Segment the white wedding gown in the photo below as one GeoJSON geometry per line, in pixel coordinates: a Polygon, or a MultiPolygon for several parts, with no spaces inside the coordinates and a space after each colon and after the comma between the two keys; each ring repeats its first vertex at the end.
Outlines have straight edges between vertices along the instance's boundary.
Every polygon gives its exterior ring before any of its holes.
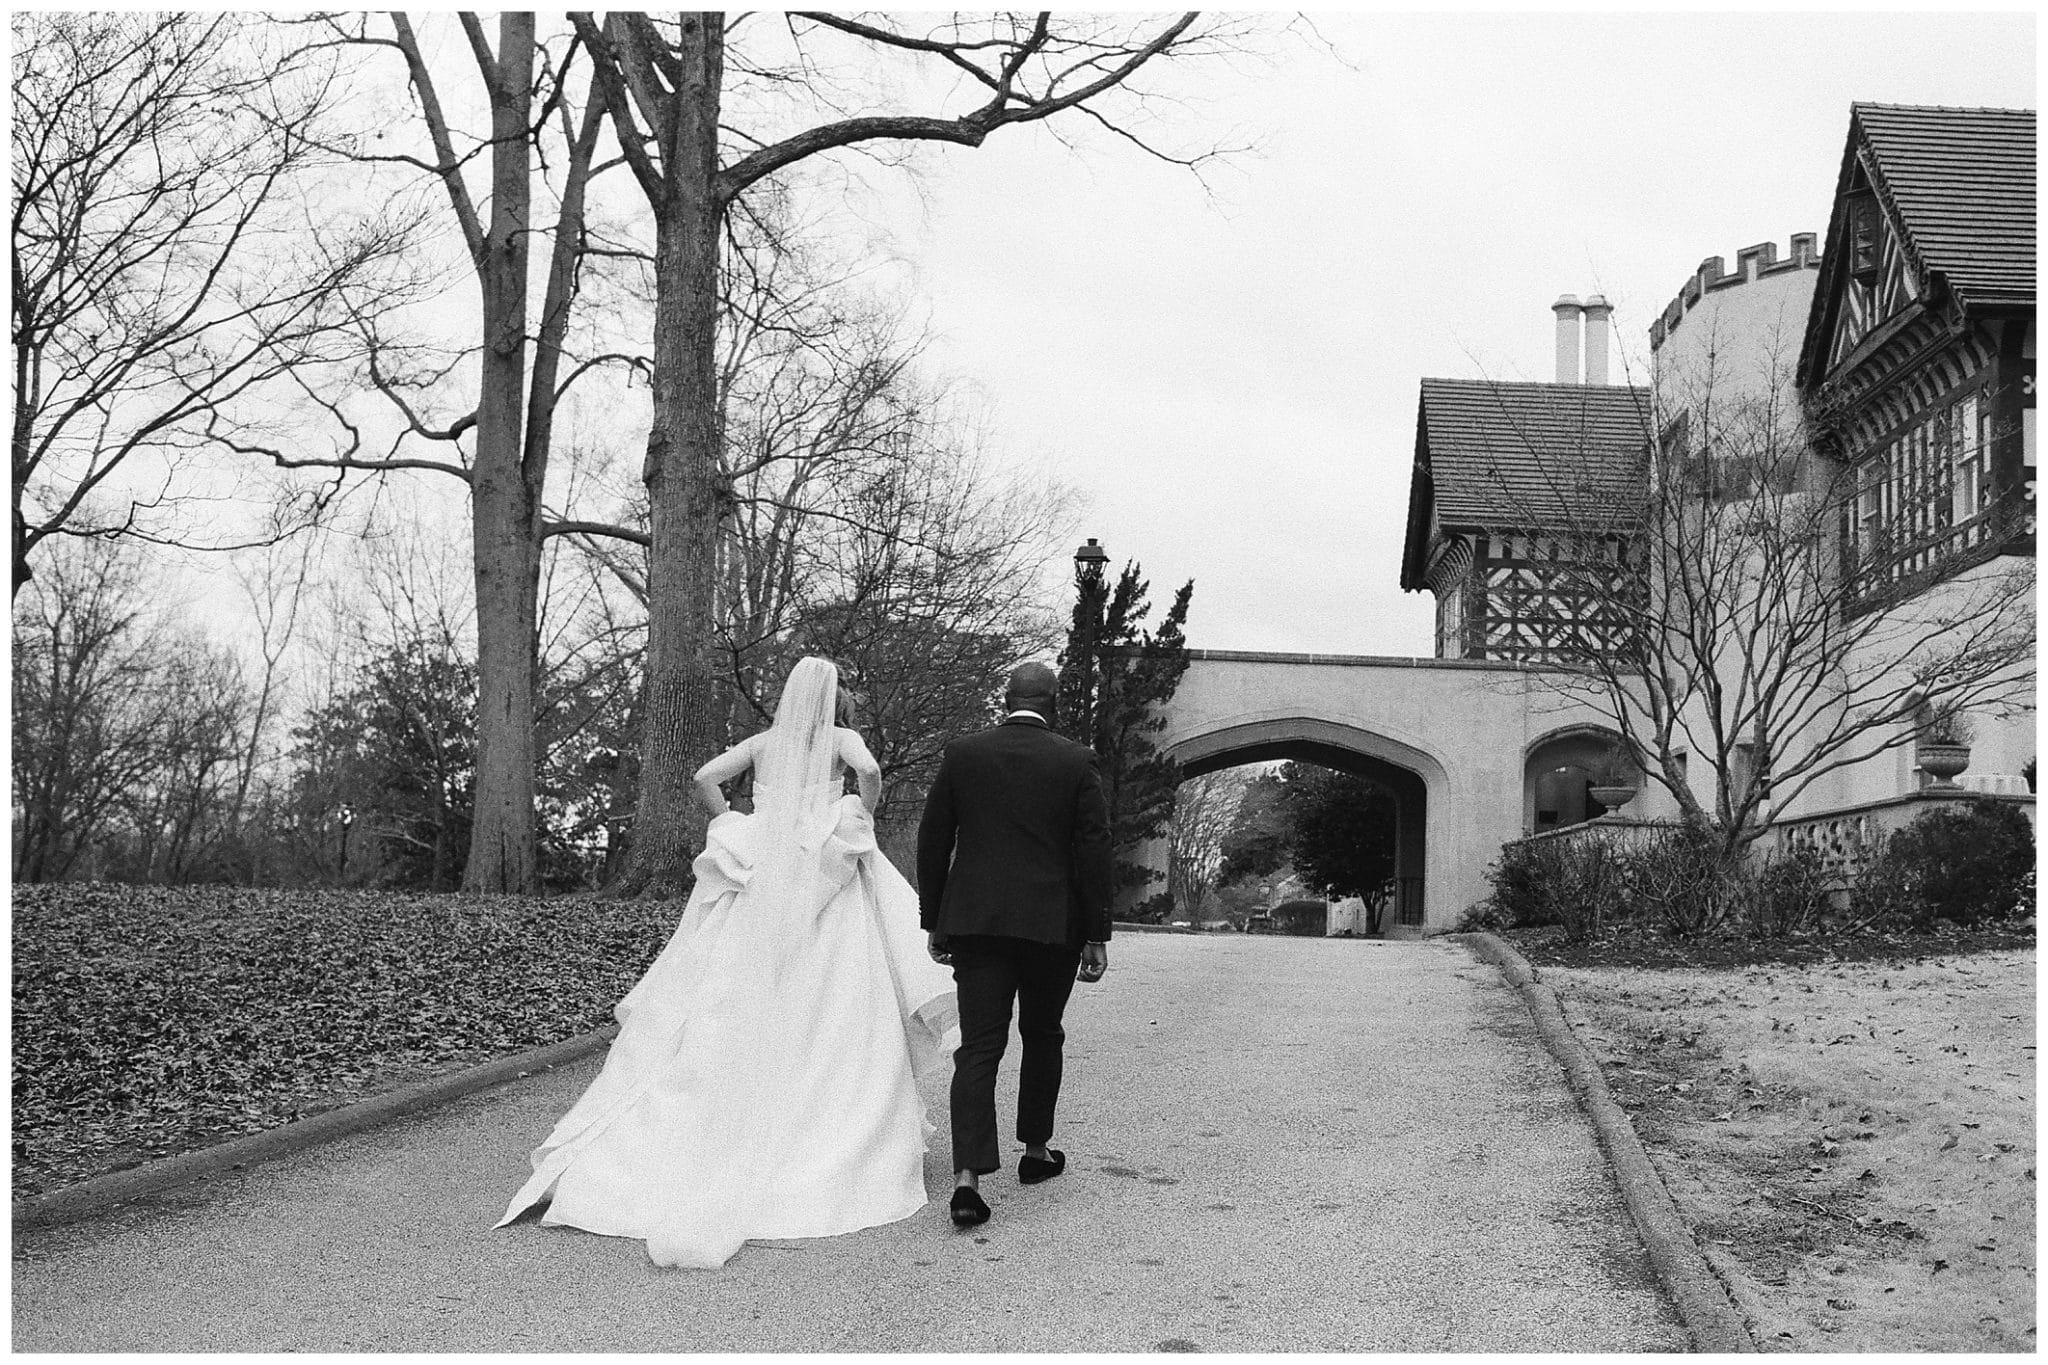
{"type": "Polygon", "coordinates": [[[500,1228],[545,1198],[542,1222],[646,1241],[648,1256],[661,1265],[709,1268],[723,1264],[747,1240],[821,1237],[900,1220],[922,1208],[926,1121],[918,1080],[943,1060],[958,1021],[950,974],[926,955],[915,891],[877,850],[871,818],[858,798],[843,795],[843,778],[777,791],[768,745],[756,765],[754,814],[725,813],[712,821],[687,908],[668,945],[614,1011],[621,1027],[600,1075],[532,1156],[533,1175],[512,1199],[500,1228]]]}

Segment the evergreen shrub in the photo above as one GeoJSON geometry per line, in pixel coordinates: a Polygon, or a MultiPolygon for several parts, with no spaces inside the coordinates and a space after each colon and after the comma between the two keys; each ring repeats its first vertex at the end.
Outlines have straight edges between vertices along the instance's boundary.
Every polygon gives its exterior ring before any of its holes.
{"type": "Polygon", "coordinates": [[[1328,922],[1328,902],[1316,899],[1300,899],[1282,902],[1274,907],[1271,912],[1276,925],[1282,933],[1303,936],[1321,936],[1326,933],[1328,922]]]}
{"type": "Polygon", "coordinates": [[[2026,893],[2026,882],[2034,867],[2034,832],[2030,819],[2013,803],[1978,798],[1958,800],[1926,812],[1888,838],[1858,876],[1852,895],[1852,915],[1862,922],[1895,924],[1923,930],[1939,919],[1965,925],[2032,914],[2032,897],[2026,893]]]}
{"type": "Polygon", "coordinates": [[[1167,923],[1171,918],[1174,907],[1174,898],[1169,892],[1161,891],[1132,905],[1128,912],[1129,922],[1155,924],[1167,923]]]}

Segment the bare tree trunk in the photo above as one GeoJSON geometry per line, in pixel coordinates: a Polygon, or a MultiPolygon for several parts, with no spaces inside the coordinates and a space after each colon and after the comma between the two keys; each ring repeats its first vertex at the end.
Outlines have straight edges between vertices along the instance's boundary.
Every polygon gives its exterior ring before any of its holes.
{"type": "MultiPolygon", "coordinates": [[[[619,133],[620,152],[647,196],[657,221],[652,428],[644,479],[650,495],[649,626],[639,798],[625,872],[609,889],[616,895],[658,891],[684,883],[688,858],[702,843],[703,816],[689,801],[689,776],[723,743],[726,700],[714,670],[718,534],[732,494],[719,460],[717,333],[719,230],[723,208],[751,186],[810,156],[884,138],[979,147],[995,127],[1050,118],[1118,88],[1154,58],[1204,43],[1190,12],[1152,31],[1085,24],[1055,32],[1049,14],[954,22],[951,28],[907,34],[831,14],[803,14],[798,37],[814,30],[931,57],[976,77],[966,86],[988,101],[955,117],[914,115],[842,117],[768,143],[740,134],[753,150],[721,169],[717,157],[725,35],[724,14],[684,12],[670,29],[643,12],[612,11],[600,26],[590,12],[571,12],[571,20],[591,54],[619,133]]],[[[799,86],[812,77],[807,55],[784,77],[799,86]]]]}
{"type": "Polygon", "coordinates": [[[706,813],[691,800],[690,778],[724,743],[713,647],[719,523],[726,500],[718,452],[716,340],[720,211],[714,187],[723,49],[723,16],[713,13],[686,17],[674,54],[681,75],[669,128],[663,129],[668,202],[657,214],[652,426],[643,478],[650,497],[649,626],[639,795],[625,869],[610,890],[613,894],[677,894],[688,884],[690,862],[702,845],[706,813]]]}
{"type": "Polygon", "coordinates": [[[15,403],[11,437],[12,478],[12,577],[11,600],[18,598],[20,591],[33,579],[33,569],[28,560],[30,531],[23,512],[23,492],[32,464],[33,429],[30,403],[24,398],[32,381],[26,351],[17,340],[15,403]]]}
{"type": "MultiPolygon", "coordinates": [[[[473,549],[478,640],[477,762],[472,835],[461,886],[469,892],[531,893],[536,877],[535,784],[535,640],[541,535],[538,491],[528,484],[525,467],[528,245],[531,196],[530,94],[535,56],[534,14],[509,12],[500,19],[499,53],[483,73],[490,93],[493,137],[491,218],[479,267],[484,323],[474,468],[471,480],[473,549]]],[[[437,835],[436,862],[446,836],[437,835]]]]}

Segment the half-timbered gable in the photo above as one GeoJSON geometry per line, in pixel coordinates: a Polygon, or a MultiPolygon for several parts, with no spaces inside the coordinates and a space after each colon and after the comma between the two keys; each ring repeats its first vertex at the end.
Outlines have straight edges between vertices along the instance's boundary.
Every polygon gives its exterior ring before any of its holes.
{"type": "Polygon", "coordinates": [[[1650,423],[1646,390],[1618,386],[1423,379],[1401,583],[1405,590],[1430,589],[1437,602],[1436,657],[1547,663],[1570,662],[1612,645],[1617,628],[1610,579],[1624,564],[1626,511],[1642,481],[1642,455],[1650,423]]]}
{"type": "Polygon", "coordinates": [[[1853,467],[1853,492],[1841,520],[1852,601],[1870,606],[1895,601],[1993,555],[2033,552],[2033,337],[2035,246],[2035,117],[2032,111],[1858,104],[1853,109],[1819,281],[1802,346],[1798,381],[1825,452],[1853,467]]]}

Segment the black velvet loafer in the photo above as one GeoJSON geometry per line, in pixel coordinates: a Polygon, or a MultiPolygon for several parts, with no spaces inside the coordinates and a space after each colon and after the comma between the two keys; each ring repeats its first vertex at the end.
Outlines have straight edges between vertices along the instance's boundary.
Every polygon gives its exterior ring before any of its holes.
{"type": "Polygon", "coordinates": [[[987,1221],[990,1216],[990,1209],[974,1188],[959,1185],[954,1191],[950,1201],[950,1212],[953,1223],[957,1226],[965,1227],[978,1225],[987,1221]]]}
{"type": "Polygon", "coordinates": [[[1041,1159],[1026,1155],[1020,1159],[1018,1167],[1018,1180],[1024,1184],[1035,1184],[1059,1175],[1063,1172],[1066,1163],[1063,1151],[1051,1149],[1050,1160],[1041,1159]]]}

